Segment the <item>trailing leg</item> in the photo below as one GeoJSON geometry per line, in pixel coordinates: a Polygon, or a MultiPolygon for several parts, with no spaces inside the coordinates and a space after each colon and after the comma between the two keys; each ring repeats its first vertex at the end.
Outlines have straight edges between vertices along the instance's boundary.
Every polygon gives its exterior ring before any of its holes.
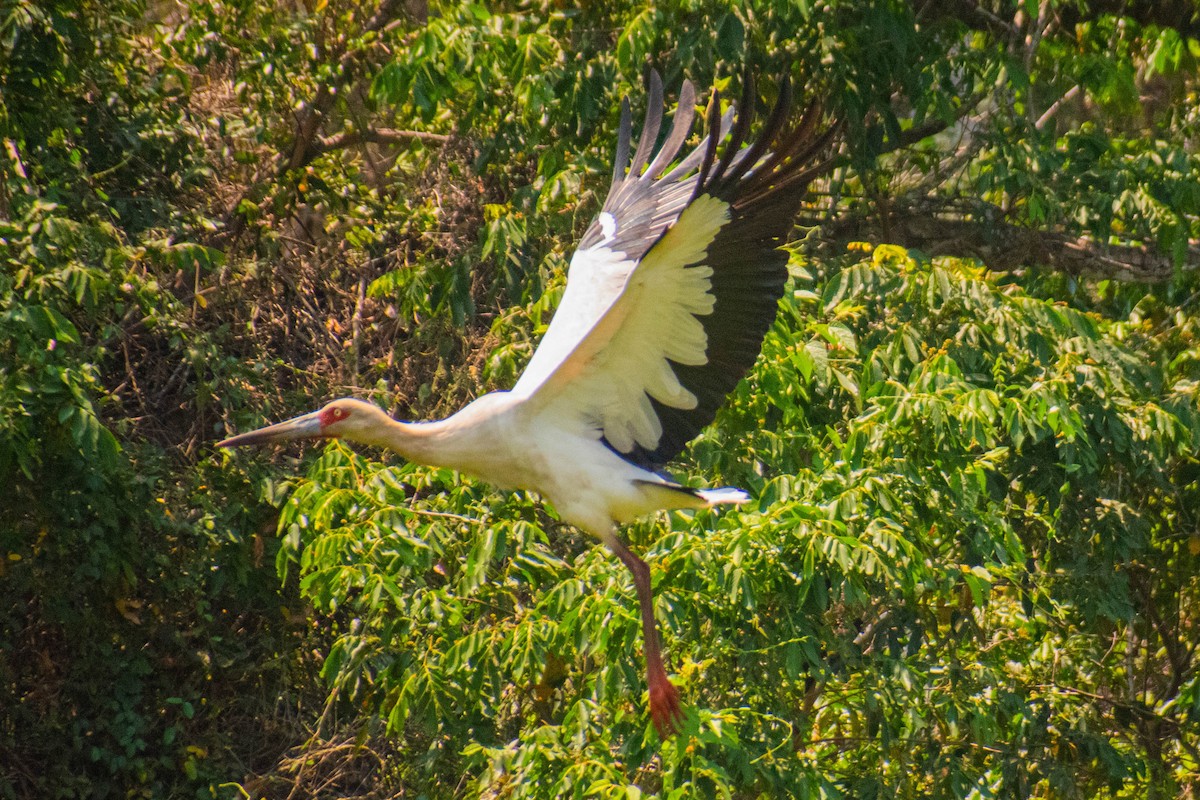
{"type": "Polygon", "coordinates": [[[614,532],[604,540],[631,572],[638,598],[642,621],[651,718],[661,738],[679,731],[683,716],[678,690],[669,681],[662,659],[660,642],[654,612],[649,568],[643,560],[633,553],[614,532]]]}

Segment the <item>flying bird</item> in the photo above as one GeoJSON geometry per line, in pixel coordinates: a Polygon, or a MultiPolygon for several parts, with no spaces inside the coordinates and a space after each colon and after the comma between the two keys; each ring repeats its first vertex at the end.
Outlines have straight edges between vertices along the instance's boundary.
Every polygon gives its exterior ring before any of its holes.
{"type": "Polygon", "coordinates": [[[679,155],[692,131],[697,99],[691,82],[683,82],[670,131],[660,138],[664,115],[661,79],[650,73],[648,109],[634,147],[629,100],[623,99],[612,183],[602,210],[588,227],[570,263],[563,299],[528,365],[512,390],[484,394],[447,419],[425,422],[397,422],[377,406],[352,398],[336,399],[315,412],[221,441],[220,448],[335,437],[391,450],[414,462],[456,469],[502,488],[533,490],[554,505],[562,519],[602,540],[631,572],[641,612],[651,719],[662,738],[678,730],[683,718],[678,691],[667,677],[654,612],[649,568],[618,535],[619,525],[663,509],[700,509],[747,502],[748,494],[736,488],[694,489],[677,483],[662,470],[707,424],[756,359],[785,287],[787,254],[779,249],[792,229],[809,181],[827,169],[834,126],[823,127],[820,108],[810,108],[795,125],[790,124],[791,88],[785,76],[776,105],[757,137],[750,139],[755,91],[748,74],[739,108],[722,113],[716,91],[707,108],[704,139],[680,159],[679,155]]]}

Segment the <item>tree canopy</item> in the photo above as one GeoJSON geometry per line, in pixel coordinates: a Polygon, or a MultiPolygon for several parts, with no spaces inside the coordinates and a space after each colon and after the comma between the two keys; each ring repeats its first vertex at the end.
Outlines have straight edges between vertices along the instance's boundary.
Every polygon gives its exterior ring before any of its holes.
{"type": "Polygon", "coordinates": [[[1186,797],[1200,776],[1200,312],[1200,73],[1200,7],[1193,2],[933,2],[425,3],[420,0],[308,0],[301,2],[0,1],[0,728],[0,797],[1186,797]],[[634,590],[622,565],[534,498],[341,445],[233,457],[211,446],[226,435],[356,392],[411,420],[447,413],[484,391],[511,386],[554,312],[574,243],[604,201],[622,96],[644,109],[642,80],[652,66],[672,93],[685,78],[733,98],[751,73],[767,109],[784,74],[842,128],[841,149],[798,220],[789,287],[756,368],[673,470],[685,483],[745,486],[755,500],[743,510],[649,518],[626,531],[652,568],[669,665],[689,707],[682,734],[660,742],[646,715],[634,590]]]}

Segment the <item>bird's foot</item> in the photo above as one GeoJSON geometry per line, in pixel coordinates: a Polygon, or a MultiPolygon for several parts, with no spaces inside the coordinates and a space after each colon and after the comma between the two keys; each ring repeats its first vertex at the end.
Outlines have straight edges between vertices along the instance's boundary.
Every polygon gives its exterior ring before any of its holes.
{"type": "Polygon", "coordinates": [[[650,679],[648,683],[650,711],[652,721],[660,737],[665,740],[669,736],[680,731],[683,720],[683,712],[678,691],[664,673],[650,679]]]}

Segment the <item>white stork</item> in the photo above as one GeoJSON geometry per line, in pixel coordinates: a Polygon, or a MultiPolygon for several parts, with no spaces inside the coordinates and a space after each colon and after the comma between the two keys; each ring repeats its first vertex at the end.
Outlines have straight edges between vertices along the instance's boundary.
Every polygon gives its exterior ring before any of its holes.
{"type": "Polygon", "coordinates": [[[722,116],[715,91],[707,116],[707,136],[685,158],[675,161],[692,128],[696,92],[684,81],[671,129],[657,149],[664,114],[661,80],[650,74],[648,111],[631,161],[631,116],[628,100],[623,100],[613,180],[607,199],[570,262],[566,291],[545,335],[513,390],[483,395],[446,420],[413,423],[396,421],[375,405],[352,398],[337,399],[315,412],[219,442],[224,447],[335,437],[389,449],[414,462],[452,468],[500,487],[533,490],[554,505],[563,520],[601,539],[631,571],[641,611],[651,718],[662,737],[678,730],[682,717],[679,695],[665,671],[653,608],[649,568],[619,537],[617,526],[661,509],[698,509],[747,502],[748,494],[736,488],[692,489],[674,481],[661,470],[705,427],[757,357],[785,287],[787,255],[779,248],[791,230],[808,182],[829,164],[820,160],[832,137],[832,128],[819,132],[820,111],[811,108],[794,128],[787,125],[792,92],[785,77],[774,112],[755,141],[747,143],[755,94],[748,75],[736,124],[733,107],[722,116]]]}

